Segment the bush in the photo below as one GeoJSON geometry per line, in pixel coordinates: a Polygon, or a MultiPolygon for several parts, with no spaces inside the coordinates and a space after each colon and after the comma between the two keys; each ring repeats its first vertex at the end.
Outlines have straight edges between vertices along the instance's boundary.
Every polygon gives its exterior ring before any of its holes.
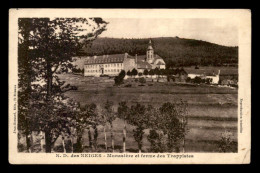
{"type": "Polygon", "coordinates": [[[211,84],[212,83],[212,79],[211,78],[207,78],[205,82],[207,84],[211,84]]]}
{"type": "Polygon", "coordinates": [[[101,74],[100,77],[109,77],[109,75],[103,74],[101,74]]]}
{"type": "Polygon", "coordinates": [[[147,140],[151,143],[150,152],[158,153],[159,152],[163,152],[167,149],[166,148],[163,142],[163,135],[158,133],[156,130],[151,129],[148,136],[147,135],[147,140]]]}
{"type": "Polygon", "coordinates": [[[186,80],[186,82],[191,82],[191,78],[189,77],[187,77],[186,80]]]}
{"type": "Polygon", "coordinates": [[[131,73],[133,76],[136,76],[138,73],[136,69],[134,68],[131,73]]]}
{"type": "Polygon", "coordinates": [[[132,76],[132,72],[131,74],[130,70],[127,72],[127,76],[132,76]]]}
{"type": "Polygon", "coordinates": [[[234,147],[233,147],[235,144],[235,142],[230,138],[234,135],[230,132],[226,131],[225,132],[221,134],[221,138],[218,143],[220,152],[225,152],[223,153],[231,152],[236,152],[232,150],[234,150],[234,147]]]}
{"type": "Polygon", "coordinates": [[[148,75],[148,71],[149,70],[145,69],[143,74],[146,75],[148,75]]]}
{"type": "Polygon", "coordinates": [[[126,87],[132,87],[132,84],[128,84],[126,85],[124,86],[126,87]]]}
{"type": "Polygon", "coordinates": [[[83,73],[85,71],[83,69],[77,68],[72,68],[72,72],[75,73],[83,73]]]}
{"type": "Polygon", "coordinates": [[[175,77],[173,76],[169,76],[168,74],[167,79],[167,80],[169,83],[172,79],[173,82],[175,82],[175,77]]]}
{"type": "Polygon", "coordinates": [[[139,82],[142,84],[146,83],[146,82],[145,78],[141,77],[143,78],[139,78],[139,82]]]}
{"type": "Polygon", "coordinates": [[[143,74],[142,73],[138,73],[138,76],[142,76],[143,74]]]}
{"type": "Polygon", "coordinates": [[[78,90],[78,87],[76,86],[71,86],[71,90],[78,90]]]}
{"type": "Polygon", "coordinates": [[[152,69],[147,73],[152,76],[154,75],[154,70],[152,69]]]}
{"type": "Polygon", "coordinates": [[[123,81],[125,76],[125,72],[123,69],[119,74],[119,75],[114,78],[115,84],[116,85],[118,86],[119,85],[123,84],[123,81]]]}
{"type": "Polygon", "coordinates": [[[199,84],[203,81],[202,80],[200,77],[196,76],[193,81],[195,81],[193,82],[199,84]]]}
{"type": "Polygon", "coordinates": [[[167,75],[167,81],[170,82],[171,76],[167,75]]]}
{"type": "Polygon", "coordinates": [[[118,85],[116,86],[123,84],[123,78],[122,78],[118,76],[117,75],[114,79],[115,83],[115,85],[118,85]]]}

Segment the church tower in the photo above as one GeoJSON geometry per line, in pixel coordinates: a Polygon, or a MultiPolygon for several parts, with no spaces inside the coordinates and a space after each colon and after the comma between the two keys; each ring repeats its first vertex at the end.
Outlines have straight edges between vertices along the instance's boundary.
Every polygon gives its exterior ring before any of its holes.
{"type": "Polygon", "coordinates": [[[152,45],[151,39],[150,38],[149,42],[146,54],[146,60],[148,63],[152,63],[154,59],[154,51],[152,45]]]}

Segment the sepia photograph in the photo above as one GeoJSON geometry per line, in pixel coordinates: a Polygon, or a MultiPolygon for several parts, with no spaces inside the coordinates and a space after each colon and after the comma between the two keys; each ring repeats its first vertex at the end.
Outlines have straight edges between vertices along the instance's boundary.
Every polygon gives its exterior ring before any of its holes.
{"type": "Polygon", "coordinates": [[[250,112],[251,108],[250,97],[250,67],[251,63],[250,50],[250,23],[245,23],[250,16],[250,10],[223,10],[222,16],[216,16],[220,11],[207,10],[201,15],[202,10],[141,10],[116,10],[78,9],[79,15],[68,16],[66,9],[57,12],[32,9],[13,9],[8,12],[16,17],[8,19],[15,25],[9,27],[9,39],[12,39],[9,46],[9,104],[9,142],[9,163],[11,156],[17,164],[30,163],[78,163],[83,164],[94,163],[148,163],[160,163],[175,164],[177,159],[184,163],[224,163],[230,158],[230,163],[250,163],[250,112]],[[203,158],[199,159],[201,153],[203,158]]]}

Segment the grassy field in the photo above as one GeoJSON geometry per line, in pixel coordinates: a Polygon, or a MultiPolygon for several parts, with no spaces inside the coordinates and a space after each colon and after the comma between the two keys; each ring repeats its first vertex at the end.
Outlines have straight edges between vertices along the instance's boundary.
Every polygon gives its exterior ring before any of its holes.
{"type": "MultiPolygon", "coordinates": [[[[149,104],[158,107],[167,102],[171,102],[182,99],[188,103],[188,125],[189,131],[186,137],[186,143],[185,148],[186,152],[218,152],[218,142],[221,137],[221,133],[228,131],[233,132],[233,140],[237,142],[237,101],[238,93],[237,89],[225,87],[221,87],[205,85],[194,85],[170,83],[147,82],[144,86],[138,86],[138,83],[133,83],[132,87],[118,87],[114,86],[114,79],[104,78],[84,77],[79,75],[67,74],[59,75],[60,79],[65,81],[70,84],[78,87],[78,90],[69,91],[65,94],[76,101],[80,102],[82,106],[93,102],[100,108],[105,102],[107,100],[113,101],[114,105],[114,109],[117,109],[118,103],[122,101],[127,101],[129,106],[138,102],[147,105],[149,104]]],[[[122,152],[123,124],[121,119],[117,119],[113,122],[114,124],[115,142],[116,152],[122,152]]],[[[137,144],[134,140],[133,135],[133,127],[131,125],[127,125],[127,131],[126,148],[128,152],[137,152],[137,144]]],[[[104,150],[104,141],[103,126],[98,126],[99,131],[98,142],[100,151],[104,150]]],[[[148,128],[145,132],[143,140],[143,151],[148,152],[150,144],[147,140],[147,136],[149,132],[148,128]]],[[[85,152],[91,152],[86,131],[84,138],[85,152]]],[[[58,139],[55,145],[55,152],[62,151],[60,138],[58,139]]],[[[107,133],[108,147],[110,147],[111,142],[109,126],[107,128],[107,133]]],[[[232,68],[229,72],[225,67],[227,73],[231,74],[232,68]]],[[[236,73],[234,68],[232,73],[236,73]]]]}
{"type": "MultiPolygon", "coordinates": [[[[148,83],[144,86],[133,85],[132,87],[119,87],[113,86],[114,82],[113,79],[103,78],[95,78],[79,76],[77,75],[67,74],[58,76],[66,82],[78,87],[78,90],[66,92],[66,95],[71,98],[80,102],[82,106],[93,102],[99,107],[103,105],[106,100],[114,101],[114,108],[117,109],[117,106],[120,101],[127,101],[129,105],[139,102],[146,105],[150,104],[156,107],[160,107],[163,103],[181,99],[188,102],[189,119],[188,122],[189,132],[186,137],[186,144],[185,148],[186,152],[218,152],[218,148],[217,141],[221,138],[221,134],[226,130],[233,133],[233,139],[237,142],[237,89],[212,86],[183,85],[171,83],[163,83],[151,82],[152,86],[148,86],[148,83]]],[[[115,144],[118,152],[120,152],[122,148],[122,140],[123,136],[122,132],[123,128],[123,122],[119,119],[114,120],[115,144]]],[[[133,127],[129,125],[127,127],[127,132],[126,147],[129,152],[137,151],[137,145],[132,134],[133,127]]],[[[144,152],[148,151],[150,144],[147,140],[148,130],[146,130],[143,142],[144,146],[143,148],[144,152]]],[[[98,144],[102,147],[104,140],[103,130],[100,126],[99,129],[98,144]]],[[[84,138],[84,143],[86,146],[86,151],[89,151],[87,133],[84,138]]],[[[108,146],[110,146],[110,141],[109,126],[108,128],[108,146]]]]}

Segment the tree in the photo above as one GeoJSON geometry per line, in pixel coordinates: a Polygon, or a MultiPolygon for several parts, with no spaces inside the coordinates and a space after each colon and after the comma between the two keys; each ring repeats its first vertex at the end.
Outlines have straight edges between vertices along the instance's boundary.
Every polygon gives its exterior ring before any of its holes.
{"type": "Polygon", "coordinates": [[[19,19],[18,22],[19,30],[19,34],[22,39],[19,39],[18,48],[18,97],[18,110],[19,114],[18,119],[18,131],[25,135],[26,140],[26,148],[27,152],[31,152],[31,148],[32,142],[31,137],[31,133],[33,129],[33,127],[30,117],[31,111],[30,107],[31,107],[31,99],[32,86],[31,82],[35,80],[37,76],[37,74],[33,72],[33,68],[35,64],[30,60],[31,58],[30,50],[29,49],[30,43],[29,39],[31,27],[30,23],[31,23],[30,19],[22,19],[24,20],[19,19]]]}
{"type": "Polygon", "coordinates": [[[125,71],[123,69],[119,74],[119,75],[114,78],[115,84],[116,85],[121,85],[123,83],[125,75],[125,71]]]}
{"type": "Polygon", "coordinates": [[[162,73],[162,74],[167,76],[170,75],[170,70],[168,69],[161,69],[163,70],[162,73]]]}
{"type": "Polygon", "coordinates": [[[149,70],[145,69],[143,74],[146,75],[148,75],[148,71],[149,70]]]}
{"type": "Polygon", "coordinates": [[[121,70],[121,71],[118,76],[123,79],[124,79],[124,78],[126,74],[124,70],[121,70]]]}
{"type": "Polygon", "coordinates": [[[167,71],[164,69],[159,69],[160,73],[160,75],[167,75],[167,71]]]}
{"type": "Polygon", "coordinates": [[[131,72],[132,75],[135,76],[138,74],[138,71],[134,68],[131,72]]]}
{"type": "Polygon", "coordinates": [[[213,80],[212,78],[206,78],[205,81],[206,84],[211,84],[213,80]]]}
{"type": "Polygon", "coordinates": [[[161,131],[153,130],[155,129],[150,129],[149,134],[147,137],[148,141],[151,143],[150,152],[156,153],[161,152],[159,153],[164,152],[166,151],[164,141],[163,133],[161,131]]]}
{"type": "Polygon", "coordinates": [[[129,117],[129,108],[126,103],[127,102],[120,102],[118,108],[118,117],[123,119],[124,123],[123,136],[123,152],[127,151],[126,150],[126,131],[127,131],[126,127],[126,123],[129,117]]]}
{"type": "Polygon", "coordinates": [[[149,72],[149,75],[153,76],[155,74],[153,69],[152,68],[149,72]]]}
{"type": "Polygon", "coordinates": [[[160,74],[160,70],[157,66],[154,70],[154,74],[157,75],[157,82],[158,82],[160,74]]]}
{"type": "Polygon", "coordinates": [[[146,79],[144,77],[140,77],[142,78],[139,78],[139,82],[142,84],[146,83],[146,79]]]}
{"type": "Polygon", "coordinates": [[[235,144],[234,140],[232,138],[233,134],[231,132],[227,131],[225,131],[225,132],[221,134],[221,138],[218,142],[219,151],[222,152],[226,153],[229,152],[236,152],[231,150],[233,150],[234,143],[235,144]]]}
{"type": "Polygon", "coordinates": [[[160,74],[160,70],[157,66],[154,70],[154,74],[159,76],[160,74]]]}
{"type": "Polygon", "coordinates": [[[131,74],[130,70],[127,71],[127,76],[132,76],[132,72],[131,74]]]}
{"type": "Polygon", "coordinates": [[[159,122],[159,127],[163,132],[163,133],[167,135],[167,142],[168,152],[179,152],[180,150],[181,144],[184,152],[185,144],[185,136],[187,132],[187,127],[186,129],[187,123],[187,104],[182,101],[179,103],[170,103],[168,102],[163,104],[159,109],[161,118],[159,122]],[[182,140],[182,144],[181,143],[182,140]]]}
{"type": "Polygon", "coordinates": [[[128,122],[132,125],[137,127],[133,130],[133,135],[135,140],[138,144],[139,153],[141,153],[143,143],[142,142],[143,137],[144,133],[144,129],[146,128],[147,123],[146,110],[145,106],[138,103],[135,105],[131,106],[129,119],[128,122]]]}
{"type": "Polygon", "coordinates": [[[83,146],[82,141],[83,133],[89,121],[87,116],[86,118],[84,111],[85,111],[85,108],[81,108],[79,103],[75,103],[74,109],[71,109],[71,111],[74,111],[73,116],[71,122],[72,123],[71,138],[72,148],[72,152],[82,152],[83,150],[83,146]],[[76,143],[74,148],[74,140],[73,142],[74,136],[76,139],[76,143]]]}
{"type": "Polygon", "coordinates": [[[196,76],[193,81],[195,81],[193,82],[199,84],[203,81],[202,80],[200,77],[196,76]]]}
{"type": "Polygon", "coordinates": [[[85,127],[87,127],[88,131],[89,141],[89,145],[91,149],[93,146],[96,151],[97,149],[97,143],[98,131],[97,126],[99,125],[100,121],[97,111],[97,107],[96,104],[92,103],[90,104],[85,105],[85,108],[83,113],[87,121],[85,121],[85,127]],[[94,129],[93,140],[92,139],[91,128],[93,128],[94,129]]]}
{"type": "Polygon", "coordinates": [[[116,115],[113,109],[113,102],[107,100],[105,104],[104,103],[104,108],[103,112],[105,117],[109,124],[111,129],[111,142],[112,152],[114,152],[114,137],[113,126],[113,122],[116,118],[116,115]]]}
{"type": "Polygon", "coordinates": [[[187,77],[186,82],[189,82],[187,83],[191,82],[191,78],[189,77],[187,77]]]}
{"type": "MultiPolygon", "coordinates": [[[[29,95],[34,95],[35,98],[29,98],[29,103],[35,103],[32,105],[27,104],[25,110],[34,109],[33,116],[26,112],[27,119],[24,124],[21,118],[18,123],[28,125],[28,121],[31,124],[36,122],[36,127],[41,131],[45,131],[46,152],[51,152],[51,147],[56,138],[57,134],[62,132],[60,126],[65,126],[67,123],[59,123],[65,121],[63,116],[56,111],[58,105],[62,105],[65,110],[66,104],[61,104],[65,98],[63,95],[62,85],[65,83],[60,81],[56,74],[58,70],[66,72],[73,67],[72,62],[72,57],[81,49],[83,45],[87,44],[93,40],[104,31],[107,23],[100,18],[92,18],[88,19],[82,18],[56,18],[52,20],[48,18],[21,18],[19,21],[19,38],[20,52],[25,52],[20,54],[19,59],[28,58],[25,60],[21,60],[20,62],[28,61],[27,65],[21,63],[21,66],[27,66],[23,70],[19,72],[21,76],[31,76],[30,80],[24,81],[20,77],[19,82],[23,83],[26,82],[31,85],[36,82],[41,84],[34,84],[33,91],[29,91],[29,95]],[[42,118],[38,116],[45,116],[41,113],[43,112],[47,113],[43,121],[35,121],[42,118]]],[[[28,90],[30,87],[28,84],[28,90]]],[[[23,87],[18,88],[22,89],[23,87]]]]}
{"type": "Polygon", "coordinates": [[[147,126],[150,130],[149,129],[149,134],[147,137],[148,141],[151,143],[150,152],[166,152],[165,137],[163,136],[165,136],[162,130],[161,129],[161,123],[160,125],[161,119],[161,115],[159,109],[152,107],[154,106],[148,105],[146,115],[147,113],[147,126]]]}

